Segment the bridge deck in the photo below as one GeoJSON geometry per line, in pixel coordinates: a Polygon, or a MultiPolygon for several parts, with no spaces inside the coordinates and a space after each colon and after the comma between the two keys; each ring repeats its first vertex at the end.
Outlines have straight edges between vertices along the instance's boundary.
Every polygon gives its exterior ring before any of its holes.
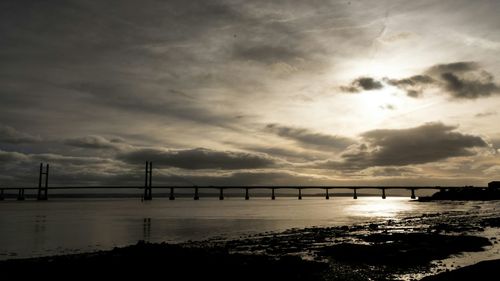
{"type": "MultiPolygon", "coordinates": [[[[153,189],[192,189],[196,188],[201,189],[269,189],[380,189],[402,189],[409,190],[413,189],[418,190],[433,190],[450,189],[463,188],[463,186],[301,186],[297,185],[283,186],[271,186],[273,185],[259,186],[230,185],[226,186],[152,186],[153,189]]],[[[141,186],[53,186],[48,188],[51,190],[60,190],[83,189],[144,189],[147,187],[141,186]]],[[[38,187],[0,187],[0,189],[7,190],[16,190],[20,189],[31,190],[38,190],[38,187]]],[[[485,187],[475,187],[478,188],[487,188],[485,187]]]]}

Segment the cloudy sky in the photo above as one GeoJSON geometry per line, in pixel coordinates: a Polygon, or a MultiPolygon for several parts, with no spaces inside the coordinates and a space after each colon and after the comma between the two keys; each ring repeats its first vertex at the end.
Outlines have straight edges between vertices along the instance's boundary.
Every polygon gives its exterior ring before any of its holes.
{"type": "Polygon", "coordinates": [[[143,162],[153,161],[155,183],[191,185],[232,184],[252,185],[265,184],[349,184],[486,185],[488,181],[500,178],[500,2],[495,0],[411,1],[406,0],[358,1],[315,0],[311,1],[170,1],[148,0],[92,1],[62,0],[34,1],[4,0],[0,4],[0,185],[31,185],[36,183],[39,162],[51,163],[51,184],[142,184],[143,162]]]}

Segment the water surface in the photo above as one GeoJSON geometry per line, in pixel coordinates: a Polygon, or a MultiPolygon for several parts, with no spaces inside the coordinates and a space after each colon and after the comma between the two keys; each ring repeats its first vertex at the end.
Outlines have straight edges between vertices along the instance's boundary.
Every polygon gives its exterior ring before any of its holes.
{"type": "Polygon", "coordinates": [[[153,201],[143,202],[137,199],[56,199],[45,202],[31,201],[20,202],[11,200],[0,202],[0,259],[89,251],[133,244],[140,240],[155,242],[184,242],[190,240],[201,240],[214,237],[233,238],[270,231],[280,231],[292,228],[300,228],[314,226],[334,226],[400,218],[438,212],[464,212],[490,206],[486,204],[468,202],[426,203],[412,201],[407,197],[391,197],[383,200],[379,197],[362,197],[356,200],[344,197],[330,199],[305,197],[302,201],[295,198],[279,198],[273,201],[267,198],[253,198],[247,201],[240,198],[228,198],[222,201],[212,198],[204,198],[198,201],[187,199],[170,200],[156,197],[153,201]]]}

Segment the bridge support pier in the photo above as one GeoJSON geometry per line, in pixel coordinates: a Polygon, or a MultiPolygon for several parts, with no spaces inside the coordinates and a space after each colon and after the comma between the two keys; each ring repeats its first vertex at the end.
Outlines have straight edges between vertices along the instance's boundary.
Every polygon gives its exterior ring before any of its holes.
{"type": "Polygon", "coordinates": [[[19,188],[17,200],[20,201],[26,200],[25,199],[25,194],[24,196],[25,190],[23,188],[19,188]]]}
{"type": "Polygon", "coordinates": [[[354,190],[352,191],[354,191],[353,195],[353,199],[357,199],[358,198],[357,195],[357,190],[355,187],[354,190]]]}
{"type": "Polygon", "coordinates": [[[415,193],[415,189],[411,189],[411,199],[416,199],[415,193]]]}
{"type": "Polygon", "coordinates": [[[275,190],[276,189],[272,188],[272,194],[271,199],[274,200],[275,200],[275,190]]]}
{"type": "Polygon", "coordinates": [[[194,200],[199,200],[199,198],[198,187],[195,187],[194,200]]]}
{"type": "Polygon", "coordinates": [[[298,200],[302,200],[302,197],[301,188],[298,189],[299,193],[298,196],[298,200]]]}
{"type": "Polygon", "coordinates": [[[385,188],[382,188],[382,199],[386,199],[386,197],[385,188]]]}
{"type": "Polygon", "coordinates": [[[220,188],[219,199],[220,200],[224,200],[223,189],[224,188],[220,188]]]}
{"type": "Polygon", "coordinates": [[[245,200],[249,200],[249,189],[247,188],[246,187],[245,200]]]}
{"type": "Polygon", "coordinates": [[[175,200],[174,189],[175,188],[170,188],[170,193],[169,200],[175,200]]]}
{"type": "Polygon", "coordinates": [[[144,195],[143,199],[146,200],[152,200],[152,162],[146,162],[145,171],[145,180],[144,195]]]}
{"type": "Polygon", "coordinates": [[[326,190],[326,194],[325,199],[328,200],[330,199],[329,193],[329,189],[327,188],[328,189],[324,189],[326,190]]]}
{"type": "Polygon", "coordinates": [[[43,170],[43,163],[40,163],[39,178],[38,189],[37,200],[47,200],[48,198],[48,184],[49,168],[49,164],[46,165],[46,169],[44,173],[43,170]],[[45,174],[45,185],[42,189],[42,179],[45,174]]]}

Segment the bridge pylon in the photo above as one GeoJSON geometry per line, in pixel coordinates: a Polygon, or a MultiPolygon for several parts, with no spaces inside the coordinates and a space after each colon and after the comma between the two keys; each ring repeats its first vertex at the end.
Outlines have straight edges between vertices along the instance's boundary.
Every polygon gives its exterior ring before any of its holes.
{"type": "Polygon", "coordinates": [[[23,188],[19,188],[18,193],[17,199],[18,201],[22,201],[25,200],[25,189],[23,188]]]}
{"type": "Polygon", "coordinates": [[[170,189],[170,193],[169,200],[175,200],[174,188],[172,186],[170,189]]]}
{"type": "Polygon", "coordinates": [[[198,187],[195,187],[194,200],[199,200],[199,194],[198,187]]]}
{"type": "Polygon", "coordinates": [[[49,164],[46,164],[45,172],[43,163],[40,163],[39,176],[38,187],[37,200],[47,200],[48,198],[48,186],[49,168],[49,164]],[[44,185],[42,188],[42,181],[44,175],[45,177],[44,185]]]}
{"type": "Polygon", "coordinates": [[[219,190],[219,200],[224,200],[224,195],[223,190],[225,189],[221,188],[219,190]]]}

